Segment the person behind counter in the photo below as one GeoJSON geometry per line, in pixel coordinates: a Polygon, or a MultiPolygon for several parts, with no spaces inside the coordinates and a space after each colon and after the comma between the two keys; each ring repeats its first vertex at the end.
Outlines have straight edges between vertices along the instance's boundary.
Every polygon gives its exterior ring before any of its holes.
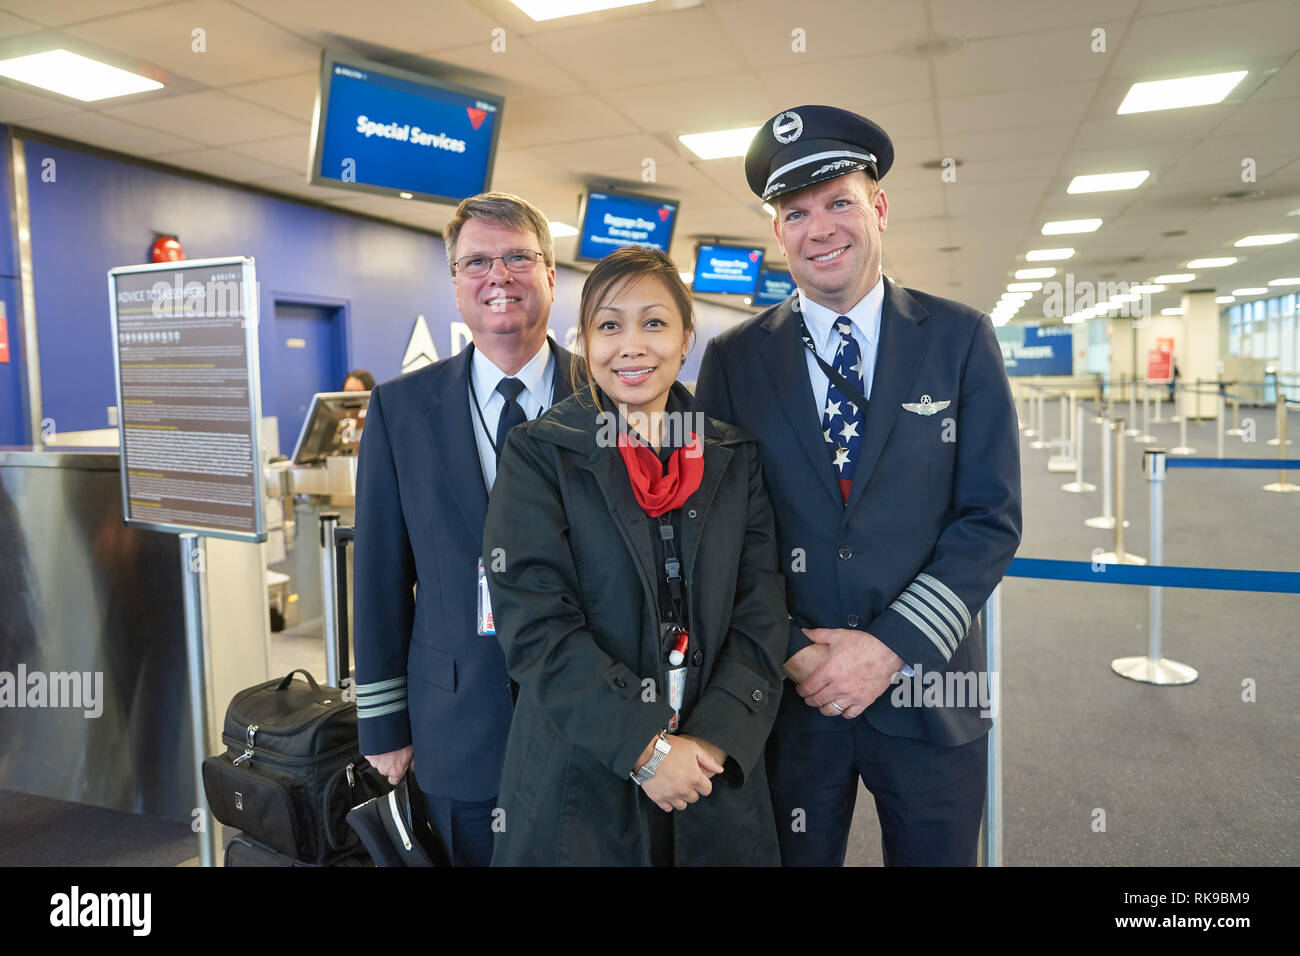
{"type": "Polygon", "coordinates": [[[373,375],[365,369],[353,369],[346,377],[341,391],[370,391],[375,387],[375,381],[373,375]]]}
{"type": "Polygon", "coordinates": [[[670,258],[657,251],[627,247],[607,255],[586,278],[580,301],[578,333],[590,372],[574,371],[574,393],[541,418],[512,430],[504,450],[484,529],[484,551],[496,631],[519,694],[507,745],[500,790],[505,823],[496,833],[492,865],[776,865],[780,858],[762,754],[777,711],[788,622],[770,509],[754,438],[732,426],[708,420],[677,378],[693,334],[691,298],[670,258]]]}

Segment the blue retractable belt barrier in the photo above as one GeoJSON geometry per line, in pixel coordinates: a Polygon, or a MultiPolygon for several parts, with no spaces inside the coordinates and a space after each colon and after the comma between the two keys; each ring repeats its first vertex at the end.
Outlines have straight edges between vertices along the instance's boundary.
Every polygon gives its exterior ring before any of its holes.
{"type": "Polygon", "coordinates": [[[1267,458],[1261,459],[1256,458],[1230,459],[1224,458],[1194,457],[1178,458],[1170,457],[1166,459],[1166,468],[1222,468],[1284,470],[1300,468],[1300,459],[1267,458]]]}
{"type": "Polygon", "coordinates": [[[1098,571],[1091,562],[1025,558],[1014,558],[1006,575],[1016,577],[1146,586],[1300,594],[1300,572],[1293,572],[1111,564],[1097,565],[1098,571]]]}

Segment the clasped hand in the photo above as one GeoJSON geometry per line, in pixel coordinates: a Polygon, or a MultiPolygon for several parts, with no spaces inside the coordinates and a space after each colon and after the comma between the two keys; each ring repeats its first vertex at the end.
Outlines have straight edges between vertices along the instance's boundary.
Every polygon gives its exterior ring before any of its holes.
{"type": "MultiPolygon", "coordinates": [[[[642,789],[658,807],[666,812],[686,809],[688,805],[697,802],[701,796],[709,796],[712,791],[711,776],[723,772],[726,755],[719,748],[700,739],[684,734],[669,737],[670,750],[660,763],[653,776],[642,784],[642,789]]],[[[656,735],[635,765],[638,769],[648,761],[653,752],[656,735]]]]}
{"type": "Polygon", "coordinates": [[[849,719],[857,717],[890,686],[894,675],[904,666],[904,662],[890,648],[868,632],[850,629],[802,628],[803,633],[815,643],[794,654],[784,665],[787,675],[796,682],[796,690],[806,703],[827,716],[839,716],[849,719]],[[831,703],[836,702],[843,710],[837,710],[831,703]]]}

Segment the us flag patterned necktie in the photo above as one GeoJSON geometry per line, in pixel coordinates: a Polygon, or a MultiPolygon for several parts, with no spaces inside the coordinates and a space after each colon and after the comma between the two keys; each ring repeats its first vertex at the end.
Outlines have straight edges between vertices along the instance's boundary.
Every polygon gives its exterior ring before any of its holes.
{"type": "MultiPolygon", "coordinates": [[[[843,499],[848,502],[861,445],[863,418],[861,410],[831,379],[822,416],[823,436],[829,447],[836,470],[843,499]]],[[[851,333],[852,326],[848,317],[838,316],[835,325],[841,339],[831,367],[865,394],[860,348],[851,333]]]]}

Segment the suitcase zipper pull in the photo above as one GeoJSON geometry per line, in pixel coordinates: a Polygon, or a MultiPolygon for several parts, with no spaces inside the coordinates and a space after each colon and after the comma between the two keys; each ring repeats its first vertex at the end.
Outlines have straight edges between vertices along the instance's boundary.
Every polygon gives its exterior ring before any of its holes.
{"type": "Polygon", "coordinates": [[[355,781],[353,765],[354,764],[350,763],[346,765],[346,776],[349,788],[350,789],[355,789],[355,781]]]}
{"type": "Polygon", "coordinates": [[[247,725],[246,736],[246,751],[232,762],[236,767],[247,761],[251,761],[254,755],[254,737],[260,725],[254,724],[247,725]]]}

